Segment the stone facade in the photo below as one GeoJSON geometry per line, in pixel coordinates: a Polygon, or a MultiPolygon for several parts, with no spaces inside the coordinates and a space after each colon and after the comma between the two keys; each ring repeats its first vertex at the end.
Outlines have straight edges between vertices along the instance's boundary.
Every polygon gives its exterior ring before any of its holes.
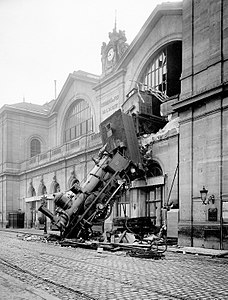
{"type": "Polygon", "coordinates": [[[179,112],[180,122],[180,210],[179,235],[179,243],[183,245],[218,248],[228,248],[227,229],[227,178],[226,174],[227,168],[227,99],[226,89],[227,75],[227,21],[228,5],[226,1],[204,1],[183,1],[183,66],[181,82],[181,92],[180,99],[174,105],[174,109],[179,112]],[[216,202],[211,202],[207,205],[203,205],[200,196],[200,191],[204,185],[208,191],[208,195],[214,195],[216,202]]]}
{"type": "MultiPolygon", "coordinates": [[[[183,2],[160,4],[151,14],[131,44],[127,45],[124,31],[114,29],[109,35],[110,41],[102,44],[102,75],[98,76],[80,71],[74,72],[69,75],[57,99],[43,106],[37,106],[26,103],[1,107],[0,113],[1,126],[0,135],[2,143],[0,149],[0,224],[6,226],[8,213],[19,209],[25,213],[25,226],[33,226],[38,217],[37,213],[40,197],[38,191],[41,184],[45,185],[48,198],[48,207],[54,210],[52,197],[54,181],[58,183],[61,191],[69,188],[69,183],[74,177],[81,182],[92,167],[92,157],[96,155],[102,144],[99,129],[99,124],[119,109],[127,107],[128,95],[133,89],[138,89],[147,66],[160,50],[174,43],[182,43],[182,71],[180,79],[180,93],[162,100],[161,113],[167,124],[161,130],[139,137],[139,144],[146,147],[153,166],[159,166],[160,173],[141,181],[132,183],[128,213],[130,217],[148,215],[150,205],[152,216],[156,217],[156,224],[161,225],[166,221],[171,237],[177,237],[180,245],[228,249],[227,229],[228,223],[227,158],[228,148],[227,137],[228,119],[227,90],[228,70],[227,66],[228,48],[228,3],[223,0],[183,0],[183,2]],[[67,114],[74,103],[81,99],[90,105],[93,118],[93,132],[66,143],[64,137],[67,114]],[[41,154],[30,158],[30,142],[33,137],[41,140],[41,154]],[[203,204],[199,193],[204,185],[208,191],[208,197],[213,194],[215,199],[214,203],[203,204]],[[37,194],[31,196],[31,185],[37,194]]],[[[119,216],[117,207],[113,216],[119,216]]],[[[173,53],[173,63],[177,59],[173,53]]]]}
{"type": "Polygon", "coordinates": [[[39,216],[37,211],[42,193],[47,194],[49,207],[53,209],[53,177],[58,184],[61,191],[69,188],[69,181],[73,170],[76,178],[80,181],[84,179],[91,168],[91,155],[94,155],[101,146],[101,141],[98,131],[99,118],[98,107],[95,102],[95,94],[92,88],[98,82],[98,76],[80,71],[69,75],[57,99],[43,106],[35,105],[27,103],[20,103],[13,105],[6,105],[1,108],[1,140],[3,141],[1,149],[1,186],[0,190],[1,198],[1,223],[2,227],[7,226],[8,222],[8,213],[21,211],[25,213],[25,226],[34,226],[39,216]],[[64,143],[64,117],[69,109],[71,104],[78,99],[83,99],[90,104],[92,112],[94,116],[94,132],[68,143],[64,143]],[[30,142],[32,138],[38,138],[41,144],[41,153],[33,157],[30,157],[30,142]],[[31,185],[35,193],[31,195],[31,185]]]}

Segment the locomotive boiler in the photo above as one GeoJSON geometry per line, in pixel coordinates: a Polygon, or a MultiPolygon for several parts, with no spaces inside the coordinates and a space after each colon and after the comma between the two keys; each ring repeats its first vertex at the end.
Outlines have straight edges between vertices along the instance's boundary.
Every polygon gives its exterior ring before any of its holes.
{"type": "Polygon", "coordinates": [[[78,238],[89,239],[92,233],[92,227],[95,223],[103,221],[110,216],[113,205],[131,176],[131,170],[134,164],[118,150],[113,154],[106,151],[104,146],[100,151],[98,157],[94,159],[94,166],[88,176],[86,181],[82,185],[74,184],[69,191],[62,193],[61,192],[54,194],[54,201],[56,209],[54,214],[46,207],[45,202],[40,206],[38,210],[48,217],[54,225],[56,225],[60,231],[62,238],[78,238]]]}

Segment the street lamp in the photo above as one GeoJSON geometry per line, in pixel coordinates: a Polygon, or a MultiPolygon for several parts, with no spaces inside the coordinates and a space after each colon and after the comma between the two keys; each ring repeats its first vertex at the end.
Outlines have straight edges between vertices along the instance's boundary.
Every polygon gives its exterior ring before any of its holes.
{"type": "Polygon", "coordinates": [[[201,191],[200,189],[201,199],[203,204],[206,205],[210,203],[211,201],[213,205],[214,204],[215,198],[215,196],[213,194],[208,197],[207,196],[208,192],[207,188],[206,190],[204,185],[201,191]]]}

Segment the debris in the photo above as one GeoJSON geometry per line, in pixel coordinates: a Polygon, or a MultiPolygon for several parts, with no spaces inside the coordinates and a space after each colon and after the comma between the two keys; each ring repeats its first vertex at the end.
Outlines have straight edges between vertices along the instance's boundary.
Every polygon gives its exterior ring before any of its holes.
{"type": "Polygon", "coordinates": [[[84,242],[80,241],[79,241],[75,239],[64,239],[64,240],[59,242],[59,244],[63,247],[72,247],[76,248],[79,247],[87,249],[92,249],[97,250],[98,246],[99,245],[95,242],[83,241],[84,242]]]}
{"type": "Polygon", "coordinates": [[[97,250],[98,253],[102,253],[103,252],[103,248],[102,247],[98,247],[97,250]]]}
{"type": "Polygon", "coordinates": [[[156,260],[164,258],[166,256],[161,252],[160,252],[152,250],[146,250],[138,248],[139,249],[133,248],[127,252],[127,256],[128,255],[132,257],[145,258],[152,259],[156,259],[156,260]]]}

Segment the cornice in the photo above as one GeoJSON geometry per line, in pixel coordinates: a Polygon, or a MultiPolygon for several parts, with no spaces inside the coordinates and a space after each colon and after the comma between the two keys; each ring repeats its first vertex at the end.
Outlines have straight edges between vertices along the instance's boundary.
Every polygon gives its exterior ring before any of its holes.
{"type": "Polygon", "coordinates": [[[217,97],[225,93],[227,94],[228,90],[228,86],[227,83],[225,83],[210,89],[202,92],[198,94],[192,95],[189,96],[185,98],[181,98],[181,94],[180,97],[180,101],[178,101],[172,105],[172,106],[175,111],[179,111],[202,101],[204,101],[209,98],[212,98],[217,97]]]}

